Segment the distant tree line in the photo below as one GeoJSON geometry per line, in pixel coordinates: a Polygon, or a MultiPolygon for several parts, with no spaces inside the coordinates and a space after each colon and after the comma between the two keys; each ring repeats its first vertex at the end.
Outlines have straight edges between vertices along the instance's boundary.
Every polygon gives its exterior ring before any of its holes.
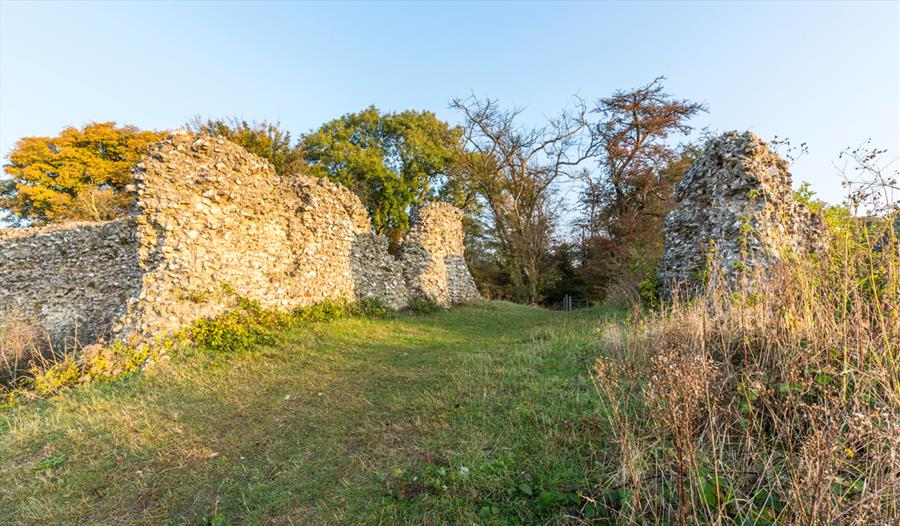
{"type": "MultiPolygon", "coordinates": [[[[473,96],[453,100],[450,107],[458,111],[462,122],[453,127],[428,111],[381,112],[375,106],[334,119],[295,140],[277,122],[195,118],[186,125],[193,132],[223,137],[268,160],[279,175],[303,173],[336,181],[356,192],[370,213],[375,232],[387,236],[394,248],[408,228],[412,210],[431,200],[447,201],[465,210],[467,260],[481,292],[488,297],[533,303],[554,303],[567,294],[593,301],[614,299],[635,300],[652,287],[652,277],[662,250],[662,221],[672,204],[671,190],[697,155],[694,147],[673,142],[691,132],[690,119],[707,108],[699,103],[674,98],[665,91],[661,78],[646,85],[591,102],[578,98],[540,126],[526,126],[521,121],[522,108],[504,108],[497,100],[473,96]],[[580,188],[576,203],[563,201],[558,191],[563,183],[580,188]]],[[[38,225],[71,220],[102,221],[125,215],[134,201],[132,169],[144,151],[167,134],[104,122],[64,130],[56,137],[27,137],[17,142],[3,168],[9,178],[0,182],[0,206],[13,223],[38,225]]]]}

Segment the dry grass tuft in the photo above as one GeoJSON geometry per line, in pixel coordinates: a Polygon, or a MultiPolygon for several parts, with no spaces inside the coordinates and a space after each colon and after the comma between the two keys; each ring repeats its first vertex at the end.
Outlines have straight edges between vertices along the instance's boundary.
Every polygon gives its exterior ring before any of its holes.
{"type": "Polygon", "coordinates": [[[41,346],[44,342],[41,332],[24,318],[13,313],[6,313],[0,323],[0,383],[13,383],[31,368],[34,363],[42,358],[41,346]]]}
{"type": "Polygon", "coordinates": [[[606,356],[597,363],[595,379],[611,424],[612,445],[607,455],[605,504],[616,521],[734,524],[893,524],[900,522],[900,289],[900,258],[891,216],[885,221],[847,219],[835,233],[828,253],[816,258],[786,258],[778,271],[746,278],[736,289],[713,285],[691,301],[677,300],[655,313],[634,315],[626,324],[605,329],[606,356]]]}

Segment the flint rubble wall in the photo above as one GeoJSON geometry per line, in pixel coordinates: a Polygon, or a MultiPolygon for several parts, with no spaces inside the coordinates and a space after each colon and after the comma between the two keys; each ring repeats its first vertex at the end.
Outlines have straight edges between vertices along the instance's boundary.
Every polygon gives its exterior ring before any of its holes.
{"type": "Polygon", "coordinates": [[[268,308],[286,310],[331,299],[377,298],[396,310],[419,298],[450,306],[471,301],[480,297],[463,259],[461,211],[442,202],[422,206],[396,257],[388,252],[387,240],[373,234],[370,219],[360,200],[345,187],[301,174],[280,178],[267,162],[222,139],[176,133],[157,145],[136,168],[137,209],[133,217],[102,223],[81,223],[48,228],[0,229],[0,316],[22,316],[40,324],[54,340],[75,336],[82,345],[109,338],[144,341],[179,329],[200,318],[214,316],[234,306],[237,297],[251,299],[268,308]]]}
{"type": "Polygon", "coordinates": [[[73,337],[84,343],[109,337],[112,326],[124,313],[127,300],[138,293],[141,273],[137,255],[138,246],[134,219],[123,219],[104,223],[73,223],[58,226],[24,229],[0,229],[0,321],[18,318],[27,323],[37,321],[54,346],[66,346],[68,339],[73,337]]]}
{"type": "Polygon", "coordinates": [[[698,290],[709,270],[717,271],[724,284],[733,285],[742,273],[749,271],[764,273],[789,253],[806,253],[818,250],[824,241],[823,220],[794,199],[788,163],[769,148],[766,143],[751,132],[740,133],[732,131],[710,140],[699,157],[675,188],[676,208],[666,216],[664,231],[665,247],[657,275],[665,296],[671,295],[676,288],[688,293],[698,290]]]}

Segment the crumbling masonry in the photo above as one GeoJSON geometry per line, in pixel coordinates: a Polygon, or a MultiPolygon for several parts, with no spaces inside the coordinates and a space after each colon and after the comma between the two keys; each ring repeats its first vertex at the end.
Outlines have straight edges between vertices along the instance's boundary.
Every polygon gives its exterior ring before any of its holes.
{"type": "MultiPolygon", "coordinates": [[[[238,296],[254,300],[267,308],[286,310],[335,298],[378,298],[391,308],[401,308],[420,298],[450,306],[479,297],[463,258],[462,212],[449,205],[435,202],[420,209],[396,256],[387,252],[387,239],[373,234],[370,220],[360,200],[346,188],[328,181],[300,175],[279,178],[265,161],[224,140],[181,133],[164,140],[138,164],[136,176],[137,208],[132,217],[104,223],[79,223],[34,229],[0,229],[0,316],[20,316],[39,323],[56,343],[74,335],[81,344],[112,338],[144,340],[179,329],[200,318],[214,316],[232,307],[238,296]]],[[[747,267],[764,271],[786,254],[816,250],[823,240],[821,219],[793,199],[788,164],[751,133],[729,132],[711,140],[675,189],[677,205],[665,221],[665,249],[657,275],[666,295],[676,287],[695,291],[709,269],[717,269],[726,282],[734,282],[747,267]]]]}
{"type": "Polygon", "coordinates": [[[710,140],[699,157],[675,188],[676,207],[666,218],[664,227],[665,247],[657,275],[665,296],[669,296],[676,288],[687,294],[696,291],[710,272],[714,270],[726,285],[734,285],[739,276],[750,270],[764,273],[789,253],[800,254],[818,250],[825,240],[822,219],[794,200],[788,163],[768,148],[764,142],[751,132],[741,134],[731,131],[710,140]]]}
{"type": "Polygon", "coordinates": [[[40,324],[55,343],[74,336],[82,345],[113,337],[141,341],[177,330],[198,319],[214,316],[232,307],[237,297],[258,301],[263,307],[286,310],[331,299],[377,298],[393,309],[403,308],[418,297],[445,305],[464,303],[480,297],[463,258],[462,212],[446,203],[430,203],[419,210],[397,256],[388,253],[387,239],[374,235],[370,219],[360,200],[348,189],[325,180],[301,175],[280,178],[267,162],[224,140],[179,132],[161,143],[136,166],[137,209],[132,217],[103,223],[80,223],[32,229],[0,229],[0,316],[20,316],[40,324]]]}

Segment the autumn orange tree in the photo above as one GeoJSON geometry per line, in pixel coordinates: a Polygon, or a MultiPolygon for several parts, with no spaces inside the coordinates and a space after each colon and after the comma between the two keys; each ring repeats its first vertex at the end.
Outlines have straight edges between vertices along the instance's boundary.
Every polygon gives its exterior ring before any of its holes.
{"type": "Polygon", "coordinates": [[[124,215],[134,196],[128,187],[133,181],[132,169],[151,144],[163,139],[163,132],[141,131],[131,126],[117,126],[115,122],[88,123],[80,128],[68,127],[55,137],[26,137],[18,141],[8,156],[9,162],[3,166],[8,179],[0,181],[0,207],[10,215],[13,222],[40,224],[69,220],[101,221],[124,215]]]}

